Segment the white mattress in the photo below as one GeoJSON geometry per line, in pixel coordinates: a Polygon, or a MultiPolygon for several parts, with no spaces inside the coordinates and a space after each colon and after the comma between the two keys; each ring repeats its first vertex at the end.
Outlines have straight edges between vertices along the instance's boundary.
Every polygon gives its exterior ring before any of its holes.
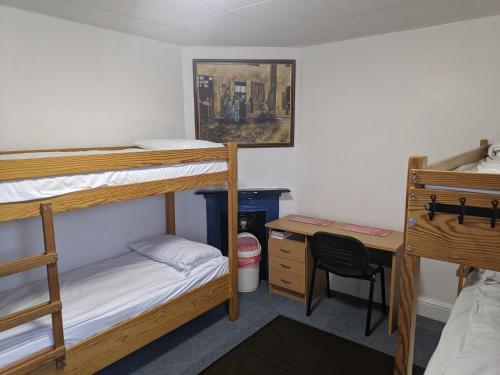
{"type": "MultiPolygon", "coordinates": [[[[493,159],[488,157],[477,163],[467,164],[457,168],[455,171],[463,172],[480,173],[500,173],[500,158],[495,158],[493,159]]],[[[453,191],[458,191],[478,193],[497,195],[500,195],[500,190],[487,190],[470,188],[458,187],[435,185],[425,185],[425,188],[430,189],[453,191]]]]}
{"type": "Polygon", "coordinates": [[[453,307],[450,317],[443,330],[438,346],[427,367],[425,375],[470,375],[474,374],[489,375],[498,375],[500,371],[500,284],[480,280],[463,289],[453,307]]]}
{"type": "MultiPolygon", "coordinates": [[[[98,187],[122,185],[184,177],[226,171],[228,166],[226,161],[212,161],[210,162],[203,162],[155,167],[112,171],[97,173],[59,176],[44,178],[28,179],[0,182],[0,203],[9,203],[48,198],[69,193],[98,187]]],[[[10,154],[0,155],[0,160],[52,157],[131,152],[143,152],[147,150],[135,149],[126,149],[113,151],[101,151],[97,150],[73,152],[50,152],[19,154],[10,154]]]]}
{"type": "MultiPolygon", "coordinates": [[[[227,258],[222,256],[211,260],[193,269],[187,278],[182,273],[165,264],[154,261],[135,252],[132,252],[60,274],[61,296],[63,307],[63,320],[66,346],[72,345],[103,330],[162,303],[175,298],[192,289],[227,273],[228,269],[227,258]]],[[[21,358],[52,345],[50,316],[0,333],[0,368],[21,358]]],[[[48,300],[46,279],[17,289],[0,293],[0,315],[4,315],[44,302],[48,300]]]]}

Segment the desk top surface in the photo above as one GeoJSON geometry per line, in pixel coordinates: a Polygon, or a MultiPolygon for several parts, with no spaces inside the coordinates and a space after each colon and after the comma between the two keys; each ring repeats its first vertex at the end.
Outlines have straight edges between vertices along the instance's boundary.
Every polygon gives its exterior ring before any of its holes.
{"type": "Polygon", "coordinates": [[[287,231],[304,235],[311,236],[315,233],[320,231],[354,237],[364,243],[367,247],[390,252],[397,252],[397,250],[403,246],[403,233],[398,231],[394,231],[386,237],[379,236],[347,231],[340,229],[348,223],[337,222],[336,221],[326,226],[313,225],[289,220],[290,215],[265,224],[267,228],[278,230],[287,231]]]}

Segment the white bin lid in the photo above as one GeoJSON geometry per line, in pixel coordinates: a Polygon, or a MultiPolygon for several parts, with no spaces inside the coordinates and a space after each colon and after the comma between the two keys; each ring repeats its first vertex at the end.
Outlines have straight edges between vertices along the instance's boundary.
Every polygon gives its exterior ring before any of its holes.
{"type": "Polygon", "coordinates": [[[243,232],[238,234],[238,257],[243,258],[255,257],[261,254],[261,246],[257,238],[252,234],[248,232],[243,232]]]}

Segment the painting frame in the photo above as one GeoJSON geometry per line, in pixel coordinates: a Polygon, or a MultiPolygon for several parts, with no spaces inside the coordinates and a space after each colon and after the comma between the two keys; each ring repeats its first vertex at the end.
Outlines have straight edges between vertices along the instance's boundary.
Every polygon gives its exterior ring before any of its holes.
{"type": "Polygon", "coordinates": [[[288,117],[285,119],[290,123],[285,125],[289,128],[288,140],[285,142],[259,142],[258,140],[251,142],[245,141],[241,141],[237,139],[226,139],[225,142],[230,141],[236,141],[239,147],[252,148],[283,147],[294,147],[295,133],[295,105],[296,83],[296,59],[192,59],[193,77],[193,89],[195,124],[195,131],[196,139],[200,139],[220,142],[220,140],[208,139],[202,136],[201,126],[203,126],[201,118],[199,84],[199,68],[200,64],[228,65],[269,65],[270,68],[273,65],[283,65],[290,68],[290,82],[289,89],[286,93],[287,97],[286,102],[289,108],[288,117]]]}

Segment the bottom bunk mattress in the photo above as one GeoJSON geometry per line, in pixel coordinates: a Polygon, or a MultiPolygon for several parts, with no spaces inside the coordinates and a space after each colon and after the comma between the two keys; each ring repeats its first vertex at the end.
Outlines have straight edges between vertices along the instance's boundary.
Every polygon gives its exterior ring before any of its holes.
{"type": "MultiPolygon", "coordinates": [[[[228,261],[226,257],[221,256],[202,264],[191,270],[188,276],[163,263],[156,262],[133,251],[128,253],[60,274],[60,279],[63,321],[66,347],[75,344],[103,330],[172,299],[221,276],[228,272],[228,261]]],[[[52,345],[53,344],[50,315],[24,325],[0,333],[0,369],[22,358],[52,345]]],[[[0,293],[0,316],[8,314],[44,302],[48,300],[47,281],[43,280],[15,289],[0,293]]]]}
{"type": "Polygon", "coordinates": [[[449,318],[444,328],[438,345],[426,369],[425,375],[468,375],[472,374],[491,375],[496,375],[500,373],[500,279],[499,274],[491,271],[479,271],[475,270],[469,277],[465,286],[454,305],[449,318]]]}

